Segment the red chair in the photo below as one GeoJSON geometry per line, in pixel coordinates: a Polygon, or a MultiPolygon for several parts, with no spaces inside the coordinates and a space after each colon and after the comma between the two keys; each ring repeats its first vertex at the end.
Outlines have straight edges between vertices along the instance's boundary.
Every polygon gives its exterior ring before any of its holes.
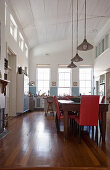
{"type": "Polygon", "coordinates": [[[79,126],[79,144],[81,141],[81,127],[86,126],[96,126],[96,140],[98,144],[98,121],[99,105],[99,96],[91,95],[82,95],[81,98],[80,110],[80,114],[78,118],[78,115],[76,118],[75,116],[75,120],[78,124],[79,126]]]}
{"type": "MultiPolygon", "coordinates": [[[[56,112],[56,123],[57,131],[59,131],[60,127],[59,129],[59,124],[61,119],[65,119],[64,118],[63,110],[61,109],[60,109],[58,101],[58,99],[55,95],[54,97],[55,104],[56,112]]],[[[74,119],[75,115],[71,114],[70,115],[70,111],[69,114],[68,118],[70,119],[74,119]]]]}

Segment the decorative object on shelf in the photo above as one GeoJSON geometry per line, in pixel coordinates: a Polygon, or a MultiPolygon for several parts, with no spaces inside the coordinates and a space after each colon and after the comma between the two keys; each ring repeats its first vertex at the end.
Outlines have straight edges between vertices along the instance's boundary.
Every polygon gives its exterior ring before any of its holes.
{"type": "Polygon", "coordinates": [[[4,69],[7,70],[8,68],[8,61],[5,57],[4,62],[4,69]]]}
{"type": "Polygon", "coordinates": [[[71,59],[71,61],[75,62],[79,62],[84,60],[79,56],[77,46],[78,48],[78,0],[77,1],[77,25],[76,23],[77,27],[77,39],[76,37],[77,41],[76,52],[76,56],[75,54],[74,58],[71,59]]]}
{"type": "Polygon", "coordinates": [[[73,86],[77,86],[79,84],[77,82],[73,82],[73,86]]]}
{"type": "Polygon", "coordinates": [[[35,82],[34,81],[30,81],[29,84],[29,86],[35,86],[35,82]]]}
{"type": "Polygon", "coordinates": [[[22,67],[18,67],[18,74],[22,74],[22,67]]]}
{"type": "Polygon", "coordinates": [[[3,95],[3,92],[5,97],[6,93],[6,87],[10,81],[0,79],[0,84],[2,84],[1,92],[3,95]]]}
{"type": "MultiPolygon", "coordinates": [[[[72,1],[72,59],[73,57],[73,0],[72,1]]],[[[66,67],[71,68],[76,68],[77,67],[73,62],[72,60],[71,63],[66,67]]]]}
{"type": "Polygon", "coordinates": [[[86,0],[85,1],[85,30],[84,39],[82,43],[76,48],[81,51],[85,51],[93,49],[93,45],[91,45],[91,44],[87,42],[86,35],[86,18],[87,20],[86,15],[86,0]]]}
{"type": "Polygon", "coordinates": [[[54,80],[52,83],[52,86],[56,86],[56,82],[54,80]]]}

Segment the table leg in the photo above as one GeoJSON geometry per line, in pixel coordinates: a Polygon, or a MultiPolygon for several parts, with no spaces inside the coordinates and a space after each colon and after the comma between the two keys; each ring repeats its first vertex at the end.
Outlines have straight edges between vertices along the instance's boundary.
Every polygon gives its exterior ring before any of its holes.
{"type": "Polygon", "coordinates": [[[102,138],[102,142],[105,142],[105,138],[106,130],[106,113],[102,112],[101,115],[101,126],[102,138]]]}
{"type": "Polygon", "coordinates": [[[68,112],[66,111],[64,111],[64,137],[67,138],[68,136],[68,112]]]}

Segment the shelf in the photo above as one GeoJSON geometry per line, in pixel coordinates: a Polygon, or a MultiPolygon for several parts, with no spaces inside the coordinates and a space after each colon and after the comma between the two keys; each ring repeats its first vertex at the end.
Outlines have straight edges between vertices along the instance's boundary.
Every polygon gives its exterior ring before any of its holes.
{"type": "Polygon", "coordinates": [[[3,95],[3,92],[5,96],[6,94],[6,88],[7,84],[11,81],[5,80],[4,80],[0,78],[0,84],[2,84],[1,94],[2,93],[3,95]]]}

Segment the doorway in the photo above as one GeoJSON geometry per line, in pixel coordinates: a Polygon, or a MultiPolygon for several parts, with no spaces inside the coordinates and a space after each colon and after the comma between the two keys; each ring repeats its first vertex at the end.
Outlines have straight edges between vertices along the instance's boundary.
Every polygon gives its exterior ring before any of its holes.
{"type": "Polygon", "coordinates": [[[8,51],[8,58],[7,56],[8,60],[8,69],[7,78],[10,82],[7,87],[6,102],[6,114],[8,114],[8,116],[16,116],[16,56],[9,48],[8,51]]]}

